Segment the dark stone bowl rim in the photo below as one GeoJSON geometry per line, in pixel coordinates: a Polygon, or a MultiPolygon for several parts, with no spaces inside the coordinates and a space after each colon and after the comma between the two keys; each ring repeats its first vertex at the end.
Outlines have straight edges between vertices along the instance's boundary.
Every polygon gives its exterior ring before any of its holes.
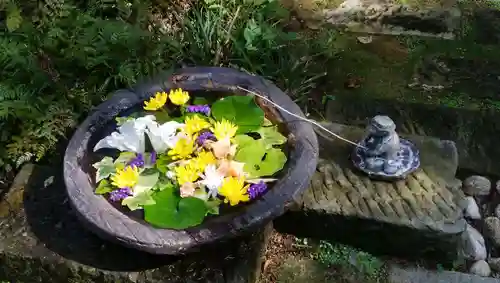
{"type": "Polygon", "coordinates": [[[208,67],[190,67],[160,75],[148,82],[143,83],[129,90],[119,90],[112,97],[95,108],[77,129],[67,147],[64,159],[64,179],[70,203],[85,226],[103,238],[121,243],[127,246],[152,253],[174,255],[183,254],[197,249],[201,246],[237,236],[266,224],[283,213],[303,191],[309,187],[309,182],[313,175],[318,161],[318,141],[312,126],[276,108],[276,110],[287,125],[293,145],[289,153],[288,164],[274,188],[239,212],[222,215],[207,223],[203,223],[198,226],[182,230],[158,229],[134,220],[115,208],[101,196],[95,195],[91,180],[80,165],[87,153],[92,134],[97,132],[121,112],[142,102],[158,91],[167,91],[173,88],[181,88],[188,91],[204,90],[215,91],[234,91],[236,86],[241,86],[265,95],[280,106],[304,117],[302,111],[289,97],[273,84],[263,78],[243,73],[230,68],[208,67]]]}

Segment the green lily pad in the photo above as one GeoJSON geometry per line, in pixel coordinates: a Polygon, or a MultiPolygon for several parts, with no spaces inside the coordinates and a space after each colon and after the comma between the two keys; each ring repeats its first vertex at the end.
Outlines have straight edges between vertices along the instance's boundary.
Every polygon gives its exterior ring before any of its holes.
{"type": "Polygon", "coordinates": [[[247,146],[247,145],[252,143],[255,142],[255,139],[247,135],[243,134],[239,135],[237,135],[234,137],[232,142],[238,145],[239,149],[240,148],[247,146]]]}
{"type": "Polygon", "coordinates": [[[215,215],[219,215],[219,211],[220,205],[222,201],[218,199],[213,199],[215,200],[210,200],[206,202],[207,210],[207,215],[210,214],[215,215]]]}
{"type": "Polygon", "coordinates": [[[256,167],[262,160],[266,153],[265,147],[261,140],[253,140],[253,142],[244,144],[240,146],[234,158],[237,161],[245,163],[244,168],[245,172],[249,173],[250,176],[255,177],[259,176],[257,171],[258,167],[256,167]]]}
{"type": "MultiPolygon", "coordinates": [[[[240,142],[234,160],[245,163],[244,166],[244,170],[248,173],[250,178],[257,178],[263,176],[271,176],[283,168],[287,160],[286,156],[281,149],[266,146],[265,139],[258,139],[256,140],[250,137],[250,139],[238,136],[234,138],[240,142]]],[[[270,144],[278,142],[276,140],[270,143],[270,144]]]]}
{"type": "Polygon", "coordinates": [[[268,149],[276,145],[280,145],[284,144],[287,140],[287,138],[280,133],[279,132],[276,125],[271,127],[262,127],[258,130],[256,132],[260,135],[262,140],[266,147],[268,149]]]}
{"type": "Polygon", "coordinates": [[[258,164],[259,169],[257,170],[259,176],[271,176],[283,168],[286,163],[287,158],[283,151],[276,148],[272,148],[267,151],[265,156],[263,160],[258,164]]]}
{"type": "Polygon", "coordinates": [[[176,229],[184,229],[198,225],[202,222],[207,212],[207,208],[204,201],[198,198],[193,197],[181,198],[174,187],[169,187],[153,194],[153,198],[157,204],[144,206],[144,213],[146,221],[153,225],[161,228],[176,229]]]}
{"type": "Polygon", "coordinates": [[[273,125],[271,121],[269,119],[265,118],[264,119],[262,126],[265,127],[271,126],[273,125]]]}
{"type": "Polygon", "coordinates": [[[212,115],[216,120],[220,121],[223,119],[229,120],[238,126],[238,133],[245,133],[256,130],[261,126],[264,120],[264,112],[255,102],[251,96],[230,96],[219,100],[212,105],[211,111],[212,115]]]}

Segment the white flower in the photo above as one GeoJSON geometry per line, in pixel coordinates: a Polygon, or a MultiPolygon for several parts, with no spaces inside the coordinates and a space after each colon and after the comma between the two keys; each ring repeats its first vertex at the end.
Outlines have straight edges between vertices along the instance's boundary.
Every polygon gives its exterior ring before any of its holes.
{"type": "Polygon", "coordinates": [[[205,170],[204,175],[200,176],[203,178],[198,182],[203,185],[208,189],[208,193],[209,197],[213,197],[215,198],[217,196],[219,187],[223,184],[224,176],[219,173],[215,165],[209,165],[204,168],[206,169],[205,170]]]}
{"type": "Polygon", "coordinates": [[[181,128],[185,125],[174,121],[170,121],[161,125],[157,124],[155,115],[148,115],[136,119],[132,119],[127,121],[114,132],[97,143],[93,150],[96,151],[102,148],[115,148],[121,151],[130,151],[138,153],[144,153],[145,149],[145,133],[147,134],[155,151],[159,153],[163,153],[169,148],[173,147],[178,139],[177,135],[177,129],[181,128]]]}
{"type": "Polygon", "coordinates": [[[147,116],[127,121],[122,125],[114,132],[110,135],[104,138],[97,143],[94,148],[94,152],[102,148],[113,148],[117,149],[121,151],[129,151],[137,153],[144,153],[145,149],[145,137],[144,133],[149,125],[156,124],[155,116],[151,115],[147,115],[147,116]]]}
{"type": "Polygon", "coordinates": [[[152,123],[148,125],[148,129],[146,132],[149,138],[154,149],[158,153],[163,153],[168,149],[174,147],[177,140],[176,135],[178,129],[184,127],[184,124],[179,123],[175,121],[170,121],[158,126],[158,123],[152,123]]]}

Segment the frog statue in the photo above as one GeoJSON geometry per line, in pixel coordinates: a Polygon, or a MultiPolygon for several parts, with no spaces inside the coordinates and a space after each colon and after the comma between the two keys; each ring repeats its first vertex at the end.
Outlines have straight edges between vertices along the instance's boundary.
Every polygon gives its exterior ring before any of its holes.
{"type": "Polygon", "coordinates": [[[409,141],[404,139],[400,139],[396,131],[396,126],[392,119],[387,116],[378,115],[372,118],[368,127],[366,137],[360,141],[358,148],[357,146],[353,153],[352,160],[355,167],[366,173],[371,177],[376,177],[384,179],[402,179],[415,170],[420,166],[419,153],[418,149],[409,141]]]}

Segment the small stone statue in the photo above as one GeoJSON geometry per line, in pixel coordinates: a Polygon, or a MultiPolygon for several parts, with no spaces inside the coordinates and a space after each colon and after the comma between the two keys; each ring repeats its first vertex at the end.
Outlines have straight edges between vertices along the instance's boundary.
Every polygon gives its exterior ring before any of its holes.
{"type": "Polygon", "coordinates": [[[378,115],[372,119],[368,128],[366,137],[359,143],[361,147],[356,147],[353,156],[353,162],[356,167],[372,177],[379,177],[385,179],[402,179],[415,170],[420,166],[419,153],[415,146],[410,142],[400,138],[396,132],[396,124],[387,116],[378,115]]]}

